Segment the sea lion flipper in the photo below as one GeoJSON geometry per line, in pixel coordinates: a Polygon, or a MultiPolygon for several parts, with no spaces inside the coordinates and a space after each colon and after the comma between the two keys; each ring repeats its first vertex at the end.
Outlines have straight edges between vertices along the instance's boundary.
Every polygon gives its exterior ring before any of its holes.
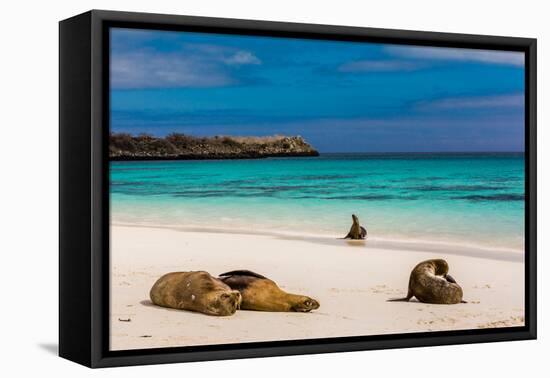
{"type": "Polygon", "coordinates": [[[450,275],[448,274],[446,274],[445,277],[446,280],[451,283],[457,284],[456,280],[450,275]]]}
{"type": "Polygon", "coordinates": [[[247,276],[254,277],[262,279],[266,279],[266,277],[254,272],[247,270],[233,270],[235,271],[226,272],[218,275],[221,277],[234,276],[247,276]]]}
{"type": "Polygon", "coordinates": [[[408,302],[411,298],[406,297],[404,298],[396,298],[388,299],[387,302],[400,302],[398,301],[408,302]]]}
{"type": "Polygon", "coordinates": [[[402,298],[394,298],[386,300],[389,302],[398,302],[400,301],[407,302],[414,296],[410,289],[409,289],[406,297],[402,298]]]}

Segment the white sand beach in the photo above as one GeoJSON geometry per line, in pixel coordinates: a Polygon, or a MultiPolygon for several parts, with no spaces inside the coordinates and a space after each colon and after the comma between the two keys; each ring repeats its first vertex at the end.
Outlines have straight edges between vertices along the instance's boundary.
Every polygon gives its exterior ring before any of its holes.
{"type": "Polygon", "coordinates": [[[331,237],[300,237],[254,234],[245,234],[122,225],[112,225],[111,233],[111,350],[251,342],[448,330],[519,326],[524,325],[524,265],[522,252],[489,250],[409,243],[394,243],[371,240],[363,241],[338,240],[331,237]],[[191,312],[167,309],[152,305],[149,299],[149,289],[161,275],[173,271],[205,270],[214,275],[237,269],[249,269],[273,279],[286,291],[311,296],[321,303],[320,309],[310,313],[276,313],[241,311],[230,317],[215,317],[191,312]],[[466,304],[452,305],[432,305],[416,302],[386,302],[389,298],[403,297],[406,293],[410,271],[417,263],[432,258],[445,258],[450,266],[450,273],[463,288],[466,304]]]}

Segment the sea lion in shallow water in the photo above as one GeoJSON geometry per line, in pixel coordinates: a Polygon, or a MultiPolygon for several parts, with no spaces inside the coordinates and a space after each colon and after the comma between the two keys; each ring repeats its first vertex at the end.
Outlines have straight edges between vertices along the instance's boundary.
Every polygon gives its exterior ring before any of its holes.
{"type": "Polygon", "coordinates": [[[150,290],[150,298],[153,303],[160,306],[177,309],[200,312],[205,314],[217,316],[224,316],[233,315],[239,307],[241,302],[241,295],[237,290],[233,290],[227,285],[220,280],[211,276],[208,272],[202,271],[195,271],[191,272],[174,272],[166,274],[159,278],[150,290]]]}
{"type": "Polygon", "coordinates": [[[352,219],[353,223],[348,233],[344,238],[344,239],[348,239],[361,240],[366,238],[367,234],[367,232],[365,228],[361,226],[360,225],[358,217],[354,214],[352,214],[352,219]]]}
{"type": "Polygon", "coordinates": [[[466,303],[463,299],[463,293],[462,289],[448,273],[449,269],[448,263],[442,259],[433,259],[422,262],[415,266],[410,275],[407,297],[398,299],[390,299],[390,301],[408,301],[414,296],[421,302],[433,304],[449,304],[466,303]]]}
{"type": "Polygon", "coordinates": [[[246,270],[237,270],[221,274],[220,279],[232,289],[239,291],[242,296],[241,309],[246,310],[281,312],[309,312],[319,308],[319,302],[307,296],[292,294],[286,292],[279,288],[275,282],[259,274],[246,270]]]}

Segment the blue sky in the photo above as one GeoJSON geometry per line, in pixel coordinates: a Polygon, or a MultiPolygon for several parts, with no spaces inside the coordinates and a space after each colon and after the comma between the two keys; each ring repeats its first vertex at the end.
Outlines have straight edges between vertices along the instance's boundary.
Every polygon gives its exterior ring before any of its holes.
{"type": "Polygon", "coordinates": [[[124,29],[111,29],[111,128],[112,132],[148,133],[160,136],[173,132],[204,136],[219,135],[301,135],[322,152],[398,152],[459,151],[524,151],[524,53],[513,52],[314,40],[124,29]]]}

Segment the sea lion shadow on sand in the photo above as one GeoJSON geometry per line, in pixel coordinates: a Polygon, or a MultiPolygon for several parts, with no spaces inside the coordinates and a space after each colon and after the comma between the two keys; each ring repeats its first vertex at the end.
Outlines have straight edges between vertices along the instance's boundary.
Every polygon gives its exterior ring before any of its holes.
{"type": "Polygon", "coordinates": [[[345,240],[345,244],[352,247],[362,247],[366,246],[367,231],[364,227],[360,225],[359,218],[354,214],[352,214],[352,220],[353,222],[349,232],[345,237],[341,238],[333,239],[329,239],[325,237],[305,236],[289,236],[291,235],[280,236],[274,235],[280,239],[291,240],[297,240],[304,241],[333,246],[338,246],[343,244],[340,240],[345,240]]]}
{"type": "MultiPolygon", "coordinates": [[[[152,302],[152,301],[148,299],[144,299],[139,302],[140,305],[147,307],[154,308],[155,310],[159,310],[168,312],[181,313],[185,313],[191,316],[203,317],[205,315],[210,315],[195,311],[183,309],[166,307],[157,305],[152,302]]],[[[219,317],[222,318],[224,317],[219,317]]]]}
{"type": "Polygon", "coordinates": [[[159,309],[171,312],[187,312],[193,314],[200,314],[197,312],[183,309],[179,309],[162,306],[157,305],[154,303],[149,299],[145,299],[138,302],[143,306],[158,309],[159,309]]]}
{"type": "Polygon", "coordinates": [[[321,306],[318,301],[305,295],[294,294],[288,293],[281,289],[275,282],[268,278],[252,271],[244,270],[236,270],[220,274],[219,279],[229,286],[231,289],[239,291],[242,297],[240,309],[247,310],[278,312],[309,312],[317,309],[321,306]]]}
{"type": "Polygon", "coordinates": [[[415,266],[410,275],[407,296],[403,298],[390,299],[387,301],[394,302],[400,301],[409,302],[414,296],[419,302],[433,304],[449,304],[468,303],[463,300],[463,291],[454,278],[448,274],[449,268],[448,263],[442,259],[432,259],[420,263],[415,266]]]}
{"type": "Polygon", "coordinates": [[[353,240],[349,239],[328,237],[314,236],[286,235],[270,235],[275,238],[283,240],[287,240],[300,241],[311,243],[318,245],[337,246],[341,246],[344,244],[354,247],[366,246],[366,240],[353,240]]]}
{"type": "Polygon", "coordinates": [[[345,244],[351,247],[362,247],[366,246],[366,240],[345,240],[345,244]]]}
{"type": "Polygon", "coordinates": [[[154,308],[158,307],[158,306],[154,304],[151,300],[147,299],[145,300],[141,300],[139,303],[144,306],[149,307],[156,307],[154,308]]]}

